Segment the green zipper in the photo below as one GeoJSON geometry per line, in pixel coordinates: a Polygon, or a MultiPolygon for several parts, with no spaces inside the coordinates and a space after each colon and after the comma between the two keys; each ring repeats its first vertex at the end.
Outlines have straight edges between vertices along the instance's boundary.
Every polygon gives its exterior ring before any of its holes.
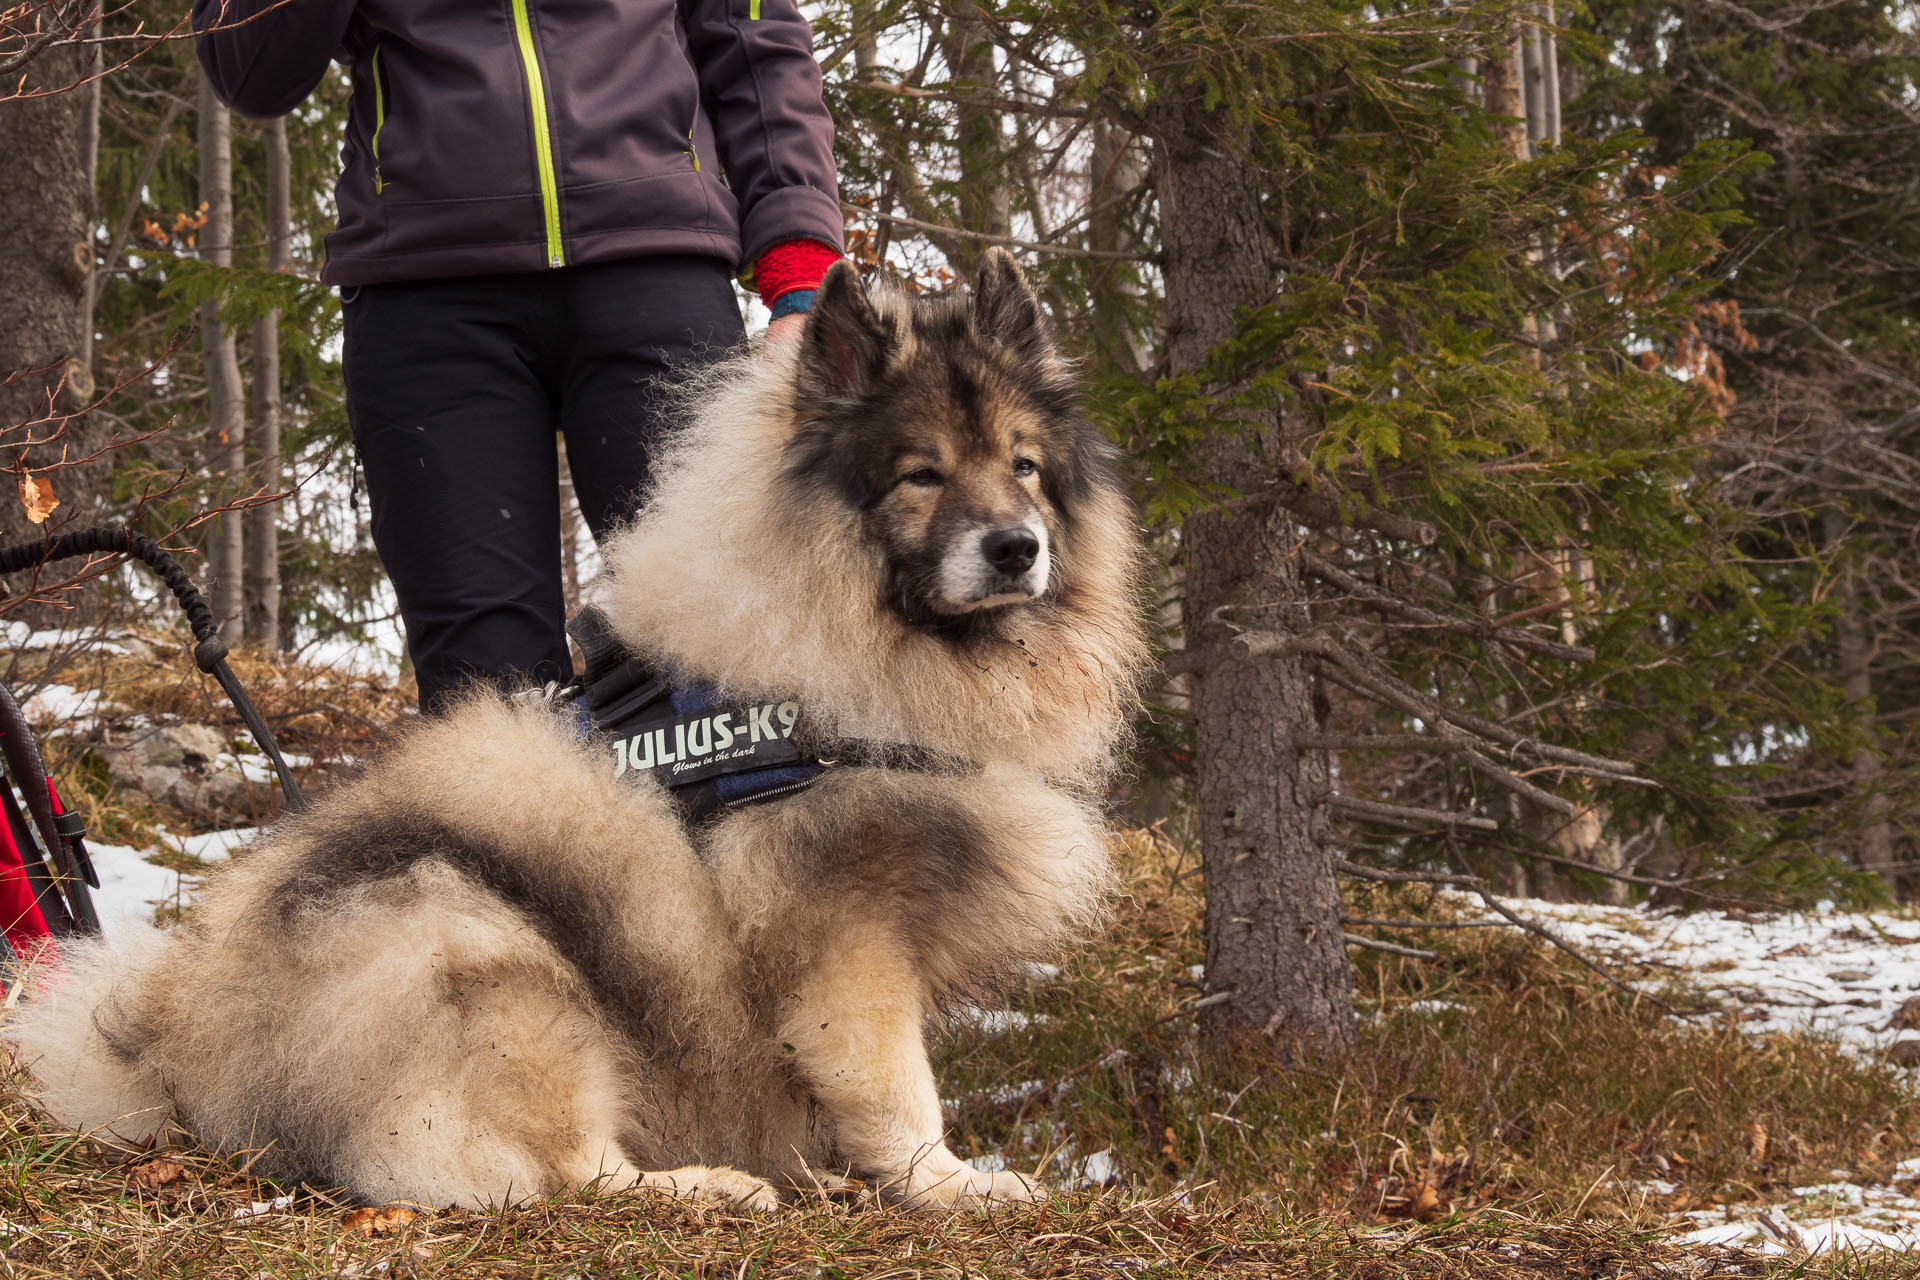
{"type": "Polygon", "coordinates": [[[749,18],[753,21],[758,21],[761,17],[761,0],[750,0],[749,9],[749,18]]]}
{"type": "Polygon", "coordinates": [[[511,0],[516,41],[523,63],[527,81],[544,213],[549,267],[558,268],[565,265],[557,186],[554,169],[545,88],[539,57],[532,33],[527,0],[511,0]]]}
{"type": "Polygon", "coordinates": [[[374,183],[376,194],[383,193],[385,185],[381,170],[379,147],[381,133],[384,128],[387,110],[386,97],[380,65],[380,49],[376,44],[371,61],[371,69],[376,97],[376,126],[371,138],[371,149],[374,162],[374,183]]]}

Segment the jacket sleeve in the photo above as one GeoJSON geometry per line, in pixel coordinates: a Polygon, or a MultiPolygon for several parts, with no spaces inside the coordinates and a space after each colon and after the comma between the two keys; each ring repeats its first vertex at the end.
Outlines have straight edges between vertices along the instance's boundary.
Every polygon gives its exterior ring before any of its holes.
{"type": "Polygon", "coordinates": [[[822,99],[822,76],[812,51],[811,32],[795,0],[679,0],[688,45],[727,178],[741,208],[742,262],[753,263],[775,243],[810,238],[841,249],[843,227],[833,155],[833,124],[822,99]]]}
{"type": "Polygon", "coordinates": [[[288,113],[311,93],[323,78],[355,12],[356,0],[194,0],[192,18],[197,57],[216,95],[234,111],[251,118],[268,118],[288,113]]]}

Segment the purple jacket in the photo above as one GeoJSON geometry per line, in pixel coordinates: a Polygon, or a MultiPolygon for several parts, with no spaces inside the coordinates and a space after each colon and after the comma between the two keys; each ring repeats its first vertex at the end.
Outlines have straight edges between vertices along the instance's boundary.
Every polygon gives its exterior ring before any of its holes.
{"type": "Polygon", "coordinates": [[[842,222],[832,155],[833,126],[821,99],[821,77],[797,0],[194,0],[198,57],[218,97],[245,116],[266,117],[290,112],[318,85],[333,57],[351,65],[353,90],[337,196],[339,227],[327,239],[323,281],[337,285],[548,268],[653,254],[693,253],[749,264],[777,242],[813,238],[840,247],[842,222]]]}

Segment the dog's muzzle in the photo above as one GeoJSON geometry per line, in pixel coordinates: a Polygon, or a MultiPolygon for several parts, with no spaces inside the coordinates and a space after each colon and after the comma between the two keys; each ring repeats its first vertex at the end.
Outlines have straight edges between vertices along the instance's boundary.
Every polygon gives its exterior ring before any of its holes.
{"type": "Polygon", "coordinates": [[[1031,600],[1043,594],[1048,582],[1050,559],[1046,527],[1035,520],[1014,525],[978,527],[956,540],[954,548],[942,562],[940,580],[943,607],[949,612],[960,613],[1031,600]]]}

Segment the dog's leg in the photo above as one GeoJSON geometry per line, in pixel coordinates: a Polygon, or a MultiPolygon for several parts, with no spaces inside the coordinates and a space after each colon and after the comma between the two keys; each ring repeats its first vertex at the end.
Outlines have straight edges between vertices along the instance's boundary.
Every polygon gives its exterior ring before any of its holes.
{"type": "Polygon", "coordinates": [[[1038,1187],[1016,1174],[980,1172],[954,1156],[943,1140],[938,1091],[927,1054],[923,1029],[928,1007],[922,979],[905,948],[886,936],[847,934],[802,976],[781,1024],[780,1035],[816,1098],[833,1118],[836,1148],[860,1174],[877,1179],[882,1196],[915,1208],[942,1208],[1039,1199],[1038,1187]]]}

